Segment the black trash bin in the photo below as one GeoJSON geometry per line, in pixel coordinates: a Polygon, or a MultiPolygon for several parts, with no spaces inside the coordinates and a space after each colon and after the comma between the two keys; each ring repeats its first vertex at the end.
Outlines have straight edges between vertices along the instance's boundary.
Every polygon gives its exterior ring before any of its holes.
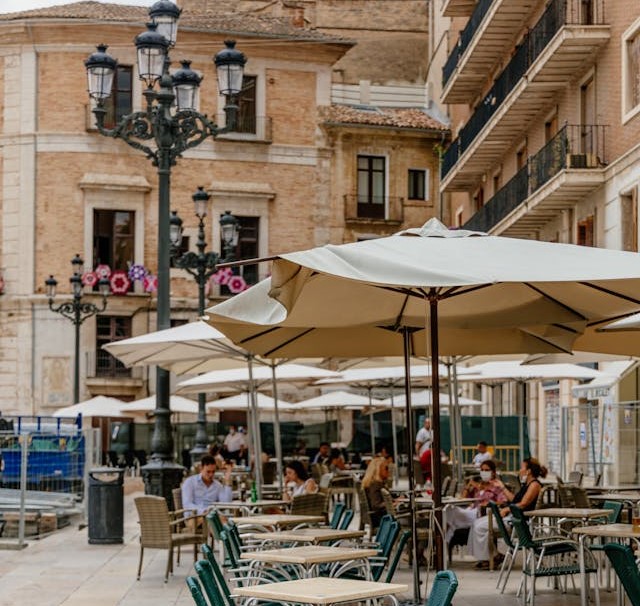
{"type": "Polygon", "coordinates": [[[90,469],[89,474],[88,515],[88,543],[93,544],[110,544],[123,543],[124,523],[123,499],[124,494],[123,483],[125,470],[120,468],[105,467],[90,469]]]}

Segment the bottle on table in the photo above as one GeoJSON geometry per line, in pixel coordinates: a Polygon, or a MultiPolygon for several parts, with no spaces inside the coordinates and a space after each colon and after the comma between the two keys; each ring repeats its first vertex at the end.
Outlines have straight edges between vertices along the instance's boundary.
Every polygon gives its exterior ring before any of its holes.
{"type": "Polygon", "coordinates": [[[251,490],[251,502],[255,503],[257,500],[258,495],[257,494],[257,489],[255,479],[252,483],[251,490]]]}

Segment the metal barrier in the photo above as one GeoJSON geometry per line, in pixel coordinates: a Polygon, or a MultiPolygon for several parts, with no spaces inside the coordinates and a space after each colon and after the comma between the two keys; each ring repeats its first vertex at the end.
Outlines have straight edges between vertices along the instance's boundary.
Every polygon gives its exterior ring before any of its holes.
{"type": "MultiPolygon", "coordinates": [[[[520,447],[517,445],[501,445],[493,448],[493,460],[500,464],[500,470],[506,472],[517,472],[520,467],[520,447]]],[[[477,451],[476,446],[462,446],[462,465],[472,465],[474,457],[477,451]]],[[[454,455],[452,450],[449,457],[453,460],[454,455]]]]}

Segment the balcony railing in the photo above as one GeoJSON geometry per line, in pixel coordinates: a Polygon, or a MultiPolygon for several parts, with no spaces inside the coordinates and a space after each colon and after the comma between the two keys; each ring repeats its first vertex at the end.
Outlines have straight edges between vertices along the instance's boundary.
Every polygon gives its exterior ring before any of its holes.
{"type": "Polygon", "coordinates": [[[566,125],[536,153],[528,158],[525,166],[478,211],[464,225],[465,229],[489,231],[512,212],[523,202],[564,169],[596,169],[606,165],[605,150],[605,125],[566,125]]]}
{"type": "Polygon", "coordinates": [[[128,368],[106,351],[100,349],[95,351],[87,353],[86,358],[87,378],[141,378],[141,368],[128,368]]]}
{"type": "Polygon", "coordinates": [[[378,200],[371,200],[357,194],[344,196],[345,221],[375,221],[394,222],[401,223],[404,219],[404,198],[387,196],[378,200]]]}
{"type": "Polygon", "coordinates": [[[465,27],[461,32],[458,40],[456,46],[450,54],[443,69],[443,88],[445,87],[449,79],[457,67],[459,60],[464,54],[488,12],[491,5],[495,0],[480,0],[476,5],[474,10],[470,18],[465,27]]]}
{"type": "Polygon", "coordinates": [[[593,0],[587,3],[577,0],[553,0],[549,5],[537,23],[525,37],[508,64],[497,78],[487,94],[446,152],[441,171],[441,179],[444,179],[483,129],[530,67],[539,57],[560,29],[566,25],[579,25],[604,23],[604,0],[593,0]]]}
{"type": "MultiPolygon", "coordinates": [[[[219,136],[219,138],[237,141],[247,141],[272,142],[272,118],[265,116],[239,116],[237,122],[236,127],[231,131],[219,136]]],[[[224,115],[219,115],[218,120],[218,124],[224,124],[224,115]]]]}

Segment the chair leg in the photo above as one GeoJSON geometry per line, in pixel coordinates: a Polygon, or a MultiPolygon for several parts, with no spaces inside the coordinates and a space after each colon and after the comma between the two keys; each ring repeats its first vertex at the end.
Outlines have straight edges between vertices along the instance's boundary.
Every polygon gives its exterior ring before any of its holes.
{"type": "Polygon", "coordinates": [[[500,585],[500,579],[499,577],[497,588],[499,588],[501,593],[504,593],[513,565],[517,552],[517,550],[510,549],[505,556],[500,572],[500,577],[504,576],[501,588],[500,585]]]}
{"type": "Polygon", "coordinates": [[[179,566],[180,564],[181,548],[179,544],[177,547],[177,565],[179,566]]]}
{"type": "Polygon", "coordinates": [[[167,583],[170,572],[173,572],[173,547],[171,547],[168,551],[168,556],[164,582],[167,583]]]}
{"type": "Polygon", "coordinates": [[[141,545],[140,549],[139,562],[139,564],[137,574],[137,580],[140,580],[143,561],[143,555],[144,549],[141,545]]]}

